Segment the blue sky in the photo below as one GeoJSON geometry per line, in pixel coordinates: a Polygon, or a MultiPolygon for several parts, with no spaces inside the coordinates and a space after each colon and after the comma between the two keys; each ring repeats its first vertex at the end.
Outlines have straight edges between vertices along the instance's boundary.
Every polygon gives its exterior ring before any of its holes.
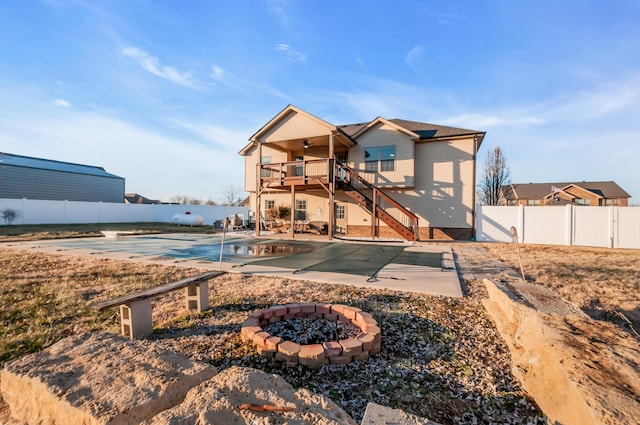
{"type": "Polygon", "coordinates": [[[479,170],[488,151],[499,145],[504,150],[514,183],[592,180],[613,180],[633,196],[631,203],[640,204],[640,2],[635,0],[493,1],[466,0],[420,1],[307,1],[279,0],[265,1],[36,0],[0,1],[0,151],[99,166],[126,179],[126,191],[166,200],[177,194],[219,201],[225,188],[242,189],[244,163],[238,153],[254,132],[290,103],[334,124],[361,122],[380,116],[462,127],[488,132],[479,155],[479,170]]]}

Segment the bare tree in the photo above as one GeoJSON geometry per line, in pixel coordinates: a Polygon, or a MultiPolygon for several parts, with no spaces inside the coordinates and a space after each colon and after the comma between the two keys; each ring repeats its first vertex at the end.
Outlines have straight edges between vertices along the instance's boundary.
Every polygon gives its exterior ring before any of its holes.
{"type": "Polygon", "coordinates": [[[199,199],[194,197],[183,195],[173,195],[169,200],[169,202],[184,205],[201,205],[203,202],[199,199]]]}
{"type": "Polygon", "coordinates": [[[17,219],[19,215],[19,211],[12,209],[5,209],[1,211],[0,210],[0,215],[3,219],[6,225],[10,225],[17,219]]]}
{"type": "Polygon", "coordinates": [[[483,165],[482,176],[479,183],[478,192],[478,200],[483,205],[504,205],[506,201],[504,196],[503,187],[510,184],[510,171],[503,153],[500,147],[495,147],[494,150],[490,151],[487,156],[483,165]]]}
{"type": "Polygon", "coordinates": [[[221,197],[222,205],[230,205],[228,206],[238,205],[243,202],[244,198],[243,196],[245,193],[241,190],[236,187],[228,186],[221,193],[221,197]]]}

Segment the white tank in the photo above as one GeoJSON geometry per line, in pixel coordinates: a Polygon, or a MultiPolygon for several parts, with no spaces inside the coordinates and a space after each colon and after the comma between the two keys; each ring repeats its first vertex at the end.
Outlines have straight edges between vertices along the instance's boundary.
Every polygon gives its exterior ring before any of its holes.
{"type": "Polygon", "coordinates": [[[179,225],[200,226],[203,224],[203,217],[199,215],[194,215],[189,212],[183,213],[185,214],[180,213],[173,215],[173,222],[179,225]]]}

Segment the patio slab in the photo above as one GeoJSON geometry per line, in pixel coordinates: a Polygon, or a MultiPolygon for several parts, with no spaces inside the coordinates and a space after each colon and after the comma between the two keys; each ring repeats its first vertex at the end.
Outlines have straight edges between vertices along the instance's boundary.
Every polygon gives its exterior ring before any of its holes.
{"type": "Polygon", "coordinates": [[[69,255],[74,255],[191,267],[210,270],[222,270],[235,273],[275,276],[291,279],[343,284],[361,287],[378,288],[456,297],[463,295],[450,246],[442,243],[408,243],[346,242],[342,241],[322,242],[297,238],[293,241],[255,238],[238,235],[228,235],[223,252],[223,260],[220,264],[220,237],[214,236],[171,234],[173,235],[125,236],[118,239],[93,238],[16,242],[0,244],[5,247],[69,255]],[[283,246],[292,252],[259,255],[254,251],[264,245],[283,246]],[[254,252],[254,255],[234,255],[229,246],[241,253],[254,252]]]}

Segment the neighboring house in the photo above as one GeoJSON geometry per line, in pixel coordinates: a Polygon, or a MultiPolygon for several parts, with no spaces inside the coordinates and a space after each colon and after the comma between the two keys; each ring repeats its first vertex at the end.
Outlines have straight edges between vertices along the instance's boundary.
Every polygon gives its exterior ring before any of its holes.
{"type": "Polygon", "coordinates": [[[155,200],[147,198],[139,194],[135,193],[126,193],[124,199],[124,203],[131,204],[161,204],[160,200],[155,200]]]}
{"type": "Polygon", "coordinates": [[[484,132],[396,119],[377,118],[369,122],[337,126],[312,115],[290,104],[257,131],[240,153],[245,157],[245,191],[250,192],[250,208],[256,216],[258,234],[270,211],[282,206],[290,210],[290,235],[310,224],[327,231],[330,238],[334,235],[378,237],[402,237],[408,240],[425,239],[469,239],[474,235],[476,154],[485,136],[484,132]]]}
{"type": "Polygon", "coordinates": [[[552,183],[541,183],[513,184],[503,187],[503,195],[508,205],[542,206],[561,205],[569,204],[591,206],[627,206],[630,195],[613,181],[595,182],[584,182],[552,183]]]}
{"type": "Polygon", "coordinates": [[[100,167],[51,160],[10,154],[6,153],[0,153],[0,198],[19,199],[57,200],[123,203],[124,195],[125,179],[109,173],[100,167]]]}

